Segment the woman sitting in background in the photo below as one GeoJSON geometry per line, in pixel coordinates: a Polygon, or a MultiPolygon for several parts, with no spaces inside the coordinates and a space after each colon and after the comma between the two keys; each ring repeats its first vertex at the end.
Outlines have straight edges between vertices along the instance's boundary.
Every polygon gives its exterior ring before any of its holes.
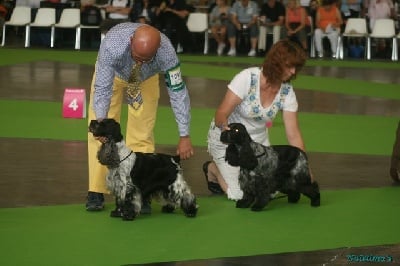
{"type": "Polygon", "coordinates": [[[285,29],[282,33],[284,39],[286,37],[294,41],[299,42],[304,50],[307,51],[307,25],[310,26],[310,22],[308,18],[306,9],[300,5],[299,0],[288,0],[286,9],[285,22],[285,29]]]}
{"type": "Polygon", "coordinates": [[[341,26],[343,23],[342,19],[341,14],[338,8],[335,0],[323,0],[322,6],[318,8],[316,16],[316,20],[315,39],[315,43],[316,49],[318,53],[318,57],[322,58],[324,50],[322,43],[322,39],[326,37],[329,39],[332,55],[331,53],[332,58],[336,58],[336,53],[338,40],[340,33],[341,26]]]}
{"type": "Polygon", "coordinates": [[[209,20],[211,33],[213,37],[216,41],[218,46],[217,51],[218,55],[221,55],[223,52],[225,47],[228,18],[230,11],[230,6],[227,5],[226,0],[216,0],[216,4],[212,10],[209,15],[209,20]]]}

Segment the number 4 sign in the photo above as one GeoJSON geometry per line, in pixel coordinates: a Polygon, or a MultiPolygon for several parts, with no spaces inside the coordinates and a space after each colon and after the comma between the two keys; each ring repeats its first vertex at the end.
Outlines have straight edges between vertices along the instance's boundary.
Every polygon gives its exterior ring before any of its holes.
{"type": "Polygon", "coordinates": [[[63,117],[66,118],[85,118],[86,116],[86,94],[84,89],[78,89],[66,88],[64,92],[63,103],[63,117]]]}

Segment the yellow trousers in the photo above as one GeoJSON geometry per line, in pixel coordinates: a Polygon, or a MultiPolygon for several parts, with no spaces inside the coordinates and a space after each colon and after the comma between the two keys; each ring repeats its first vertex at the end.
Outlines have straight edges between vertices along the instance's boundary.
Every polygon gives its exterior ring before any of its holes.
{"type": "MultiPolygon", "coordinates": [[[[141,83],[141,90],[143,102],[143,109],[139,115],[133,113],[136,111],[128,104],[128,115],[125,138],[126,145],[136,152],[155,152],[154,134],[153,132],[155,123],[159,97],[160,93],[159,80],[159,75],[157,74],[141,83]]],[[[108,169],[97,161],[97,152],[101,144],[98,140],[95,139],[91,133],[88,133],[88,159],[89,181],[89,191],[101,193],[110,193],[107,189],[105,179],[108,169]]],[[[113,94],[107,118],[112,118],[119,122],[121,117],[121,111],[127,82],[115,77],[113,85],[113,94]]],[[[88,124],[92,120],[96,118],[93,108],[93,98],[95,74],[92,80],[89,106],[88,111],[88,124]]]]}

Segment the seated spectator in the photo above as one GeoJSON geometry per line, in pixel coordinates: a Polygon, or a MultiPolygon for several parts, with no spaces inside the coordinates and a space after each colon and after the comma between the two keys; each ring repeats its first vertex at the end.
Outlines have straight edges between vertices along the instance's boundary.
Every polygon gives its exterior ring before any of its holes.
{"type": "Polygon", "coordinates": [[[339,10],[337,7],[335,0],[323,0],[322,6],[318,8],[316,18],[316,25],[315,32],[314,36],[316,49],[318,54],[318,57],[323,58],[324,50],[322,42],[323,38],[327,37],[330,43],[331,53],[332,58],[336,58],[336,53],[338,40],[342,23],[342,18],[339,10]]]}
{"type": "Polygon", "coordinates": [[[293,41],[300,43],[303,49],[307,52],[307,26],[311,26],[308,18],[306,9],[300,5],[299,0],[288,0],[286,9],[285,22],[285,27],[282,32],[282,36],[288,38],[293,41]]]}
{"type": "MultiPolygon", "coordinates": [[[[100,26],[103,20],[102,14],[101,13],[101,9],[97,6],[95,5],[95,1],[93,0],[83,0],[85,1],[81,1],[81,24],[87,26],[100,26]]],[[[95,30],[91,29],[93,30],[86,30],[84,35],[83,33],[82,36],[82,42],[81,47],[84,43],[88,45],[88,47],[96,46],[97,48],[98,44],[98,40],[99,30],[95,30]]]]}
{"type": "Polygon", "coordinates": [[[394,6],[392,0],[370,0],[368,6],[369,25],[371,32],[375,23],[376,19],[390,18],[394,19],[395,17],[395,13],[394,6]]]}
{"type": "Polygon", "coordinates": [[[340,3],[340,11],[342,12],[343,20],[346,21],[347,21],[348,18],[356,18],[360,17],[362,6],[362,1],[364,0],[341,0],[340,3]]]}
{"type": "Polygon", "coordinates": [[[311,0],[309,4],[308,13],[308,14],[311,18],[312,21],[311,22],[313,27],[315,27],[316,23],[316,14],[319,6],[319,2],[316,0],[311,0]]]}
{"type": "Polygon", "coordinates": [[[112,27],[120,23],[130,21],[130,19],[129,15],[130,15],[133,4],[133,0],[109,0],[108,4],[103,7],[105,9],[106,15],[106,19],[102,21],[100,27],[102,34],[104,34],[112,27]]]}
{"type": "Polygon", "coordinates": [[[258,27],[257,23],[258,13],[258,6],[257,2],[249,0],[237,0],[233,5],[231,10],[230,17],[230,22],[232,22],[228,24],[228,33],[227,33],[230,46],[230,49],[228,53],[229,56],[236,56],[236,33],[243,31],[248,31],[250,38],[250,42],[251,48],[247,56],[256,56],[256,51],[258,39],[258,27]]]}
{"type": "Polygon", "coordinates": [[[212,36],[216,41],[218,46],[217,50],[217,54],[220,55],[222,54],[226,45],[226,38],[227,26],[229,22],[228,20],[228,16],[230,12],[230,6],[227,5],[226,0],[216,0],[216,4],[212,10],[209,15],[209,20],[210,28],[212,36]]]}
{"type": "Polygon", "coordinates": [[[131,20],[132,22],[136,22],[153,25],[152,24],[152,23],[155,19],[155,11],[156,7],[152,5],[151,6],[150,0],[136,0],[132,9],[132,11],[130,15],[131,16],[131,20]]]}
{"type": "Polygon", "coordinates": [[[271,31],[273,35],[272,42],[275,43],[279,41],[281,37],[281,32],[283,27],[285,23],[285,8],[281,2],[276,0],[266,0],[268,1],[261,6],[260,17],[260,33],[258,45],[258,49],[262,50],[266,50],[267,33],[271,31]]]}
{"type": "Polygon", "coordinates": [[[83,25],[94,26],[99,26],[103,20],[102,17],[101,13],[100,8],[95,5],[95,1],[93,0],[86,1],[88,0],[84,1],[81,1],[81,22],[83,25]]]}
{"type": "Polygon", "coordinates": [[[260,30],[258,48],[265,51],[266,47],[267,33],[273,33],[273,45],[281,39],[281,32],[284,25],[285,12],[285,8],[283,4],[279,1],[275,0],[266,0],[268,1],[261,6],[260,17],[260,30]]]}
{"type": "Polygon", "coordinates": [[[168,36],[176,50],[178,50],[178,45],[183,46],[183,52],[191,51],[192,47],[192,43],[190,34],[186,24],[189,15],[194,9],[192,6],[187,4],[185,0],[167,0],[166,2],[162,2],[160,6],[156,8],[155,12],[156,20],[156,27],[161,31],[168,36]]]}
{"type": "MultiPolygon", "coordinates": [[[[0,29],[2,29],[4,23],[5,23],[8,12],[8,11],[5,5],[4,4],[4,0],[0,0],[0,29]]],[[[0,38],[2,35],[2,30],[0,30],[1,31],[0,34],[0,38]]]]}

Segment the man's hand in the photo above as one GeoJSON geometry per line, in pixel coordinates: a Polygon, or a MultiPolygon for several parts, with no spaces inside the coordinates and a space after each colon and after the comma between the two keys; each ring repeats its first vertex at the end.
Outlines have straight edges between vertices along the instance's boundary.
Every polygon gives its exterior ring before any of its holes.
{"type": "Polygon", "coordinates": [[[191,141],[189,136],[183,136],[185,137],[180,137],[177,149],[177,155],[179,155],[182,160],[189,159],[194,153],[193,147],[192,146],[191,141]]]}

